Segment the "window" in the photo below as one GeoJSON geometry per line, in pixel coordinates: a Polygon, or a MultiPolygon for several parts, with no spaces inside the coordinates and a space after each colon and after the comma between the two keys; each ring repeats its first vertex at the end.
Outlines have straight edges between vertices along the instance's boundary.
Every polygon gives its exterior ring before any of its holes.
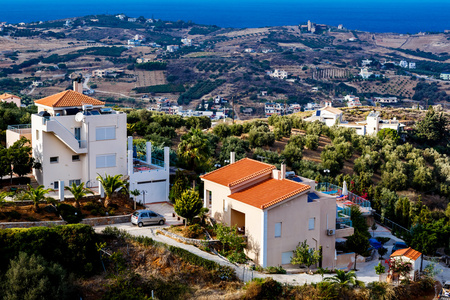
{"type": "Polygon", "coordinates": [[[54,189],[58,189],[59,187],[59,183],[60,182],[56,181],[53,183],[54,189]]]}
{"type": "Polygon", "coordinates": [[[226,212],[227,212],[228,205],[227,204],[227,200],[225,199],[223,199],[223,211],[226,212]]]}
{"type": "Polygon", "coordinates": [[[39,130],[36,130],[36,140],[39,140],[39,130]]]}
{"type": "Polygon", "coordinates": [[[78,155],[72,155],[72,161],[80,161],[80,156],[78,155]]]}
{"type": "Polygon", "coordinates": [[[105,140],[115,139],[115,129],[117,129],[113,126],[109,127],[97,127],[96,130],[96,141],[105,140]]]}
{"type": "Polygon", "coordinates": [[[143,218],[148,218],[148,214],[146,213],[142,213],[140,217],[143,218]]]}
{"type": "Polygon", "coordinates": [[[59,157],[50,157],[50,163],[58,163],[59,159],[59,157]]]}
{"type": "Polygon", "coordinates": [[[275,238],[280,237],[281,237],[282,223],[280,222],[276,223],[275,224],[275,238]]]}
{"type": "Polygon", "coordinates": [[[115,167],[116,165],[116,154],[107,154],[105,155],[98,155],[96,158],[96,168],[102,168],[111,167],[115,167]]]}
{"type": "Polygon", "coordinates": [[[75,180],[69,180],[69,186],[71,186],[74,182],[76,186],[77,184],[77,186],[81,184],[81,180],[79,179],[75,180]]]}
{"type": "Polygon", "coordinates": [[[212,204],[212,192],[208,190],[207,191],[207,197],[209,206],[213,205],[212,204]]]}
{"type": "Polygon", "coordinates": [[[315,218],[310,218],[309,221],[309,230],[314,230],[315,226],[315,218]]]}
{"type": "Polygon", "coordinates": [[[291,251],[287,252],[283,252],[282,255],[281,264],[290,264],[293,254],[293,252],[291,251]]]}
{"type": "Polygon", "coordinates": [[[74,130],[74,135],[77,140],[81,140],[81,127],[75,127],[74,130]]]}

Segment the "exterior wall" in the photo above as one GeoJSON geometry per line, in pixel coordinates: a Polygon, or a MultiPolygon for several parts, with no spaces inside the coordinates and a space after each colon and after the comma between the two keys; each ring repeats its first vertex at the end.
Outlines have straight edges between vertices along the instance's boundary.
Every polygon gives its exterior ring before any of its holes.
{"type": "Polygon", "coordinates": [[[231,222],[231,216],[232,210],[243,213],[245,216],[245,234],[247,237],[247,244],[246,255],[255,261],[255,263],[262,265],[263,263],[263,257],[264,247],[263,232],[264,232],[263,221],[264,211],[260,209],[241,202],[230,198],[228,198],[228,207],[227,212],[224,212],[225,220],[228,220],[225,223],[231,226],[237,225],[231,222]]]}
{"type": "Polygon", "coordinates": [[[14,130],[6,130],[6,147],[8,148],[13,145],[16,141],[20,140],[21,137],[24,137],[31,141],[32,140],[31,131],[30,129],[23,129],[18,131],[14,130]]]}
{"type": "Polygon", "coordinates": [[[321,245],[323,258],[322,265],[325,268],[333,268],[335,264],[335,236],[327,236],[327,229],[335,229],[336,217],[336,207],[335,200],[331,197],[322,197],[315,201],[311,202],[307,202],[307,194],[303,194],[268,209],[267,226],[267,266],[277,266],[282,264],[282,253],[295,250],[299,242],[307,240],[309,247],[318,250],[321,245]],[[275,237],[275,223],[282,222],[281,237],[275,237]],[[313,230],[309,230],[309,219],[315,217],[315,225],[313,230]]]}
{"type": "MultiPolygon", "coordinates": [[[[223,186],[207,180],[204,180],[204,191],[211,191],[211,196],[212,198],[210,207],[208,203],[206,205],[210,210],[210,216],[218,221],[229,224],[231,220],[229,215],[225,214],[223,210],[223,200],[227,200],[225,201],[228,202],[228,197],[231,193],[231,190],[227,187],[223,186]]],[[[203,200],[207,201],[206,196],[203,200]]],[[[229,203],[227,203],[228,208],[229,203]]]]}
{"type": "Polygon", "coordinates": [[[355,129],[357,134],[360,135],[365,135],[366,133],[366,126],[364,125],[353,125],[347,124],[343,123],[345,124],[339,124],[339,127],[344,127],[351,128],[355,129]]]}
{"type": "Polygon", "coordinates": [[[61,116],[53,117],[60,126],[61,133],[65,134],[60,136],[48,130],[47,124],[44,125],[43,118],[37,115],[32,115],[32,135],[33,157],[42,164],[42,169],[33,171],[39,184],[43,184],[47,188],[53,188],[53,181],[63,180],[67,186],[70,180],[80,179],[82,182],[86,182],[88,187],[99,186],[96,178],[98,173],[103,176],[106,174],[111,175],[121,174],[125,175],[127,173],[126,136],[126,114],[118,113],[120,114],[112,114],[85,116],[84,122],[75,122],[75,116],[61,116]],[[98,141],[96,139],[96,127],[104,127],[106,126],[113,126],[116,128],[115,139],[98,141]],[[96,168],[96,157],[103,154],[116,154],[116,167],[96,168]],[[75,127],[81,127],[81,140],[86,142],[85,148],[77,150],[69,147],[72,141],[69,139],[75,139],[73,135],[75,127]],[[58,156],[58,163],[50,163],[50,157],[58,156]],[[72,155],[79,155],[80,160],[73,162],[72,155]]]}
{"type": "Polygon", "coordinates": [[[14,103],[19,107],[21,106],[21,98],[17,97],[10,97],[2,99],[1,98],[1,102],[14,103]]]}

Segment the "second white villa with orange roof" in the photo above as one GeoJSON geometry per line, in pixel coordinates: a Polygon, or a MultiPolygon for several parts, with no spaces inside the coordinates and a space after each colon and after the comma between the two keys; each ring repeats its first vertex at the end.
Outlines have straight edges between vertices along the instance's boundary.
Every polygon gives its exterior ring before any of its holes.
{"type": "Polygon", "coordinates": [[[309,247],[322,252],[322,260],[318,266],[333,269],[336,265],[335,243],[336,213],[336,201],[334,197],[314,191],[314,181],[300,183],[285,178],[285,164],[280,172],[275,166],[247,158],[234,162],[234,155],[231,154],[231,164],[201,176],[204,183],[204,206],[210,208],[210,216],[218,221],[232,226],[237,225],[244,232],[248,239],[246,254],[258,264],[264,267],[270,266],[289,265],[294,251],[300,242],[307,240],[309,247]]]}

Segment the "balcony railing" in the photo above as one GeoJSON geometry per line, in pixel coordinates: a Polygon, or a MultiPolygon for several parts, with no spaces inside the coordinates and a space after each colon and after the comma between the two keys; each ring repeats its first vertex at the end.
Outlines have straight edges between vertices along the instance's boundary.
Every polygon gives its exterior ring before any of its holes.
{"type": "Polygon", "coordinates": [[[19,134],[30,133],[31,133],[31,124],[19,124],[17,125],[8,125],[7,130],[8,130],[19,133],[19,134]]]}
{"type": "Polygon", "coordinates": [[[318,191],[327,194],[336,196],[340,198],[341,199],[338,200],[343,201],[342,205],[350,205],[355,204],[365,208],[370,208],[371,206],[371,202],[353,193],[347,191],[347,195],[343,195],[343,188],[327,182],[321,182],[323,183],[318,183],[316,186],[316,191],[318,191]]]}

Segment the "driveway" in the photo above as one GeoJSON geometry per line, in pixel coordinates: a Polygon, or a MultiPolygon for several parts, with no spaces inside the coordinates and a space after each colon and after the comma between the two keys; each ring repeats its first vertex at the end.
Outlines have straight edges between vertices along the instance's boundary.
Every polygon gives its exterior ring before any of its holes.
{"type": "MultiPolygon", "coordinates": [[[[231,267],[235,270],[238,277],[245,282],[257,278],[263,278],[270,277],[279,282],[294,285],[299,285],[315,283],[322,281],[322,276],[318,274],[313,275],[303,274],[276,274],[268,275],[249,270],[247,266],[232,264],[226,260],[218,256],[201,250],[194,246],[181,243],[170,238],[160,234],[156,234],[156,231],[161,228],[170,226],[169,222],[171,222],[175,225],[175,221],[181,223],[171,216],[171,205],[166,203],[148,205],[148,207],[156,212],[164,215],[173,220],[168,222],[164,225],[151,225],[140,228],[130,223],[115,224],[114,227],[124,230],[135,236],[146,236],[151,238],[156,241],[182,248],[199,256],[216,262],[222,265],[231,267]]],[[[379,280],[379,276],[375,272],[375,266],[379,264],[378,253],[373,260],[365,263],[357,263],[357,279],[367,284],[368,283],[379,280]]],[[[392,248],[395,241],[403,241],[392,235],[387,228],[379,225],[375,233],[375,237],[382,236],[392,238],[389,242],[384,245],[389,250],[382,261],[390,256],[392,248]]],[[[438,272],[436,279],[442,282],[450,279],[450,269],[438,263],[435,268],[438,272]]],[[[95,231],[99,233],[107,226],[103,225],[94,227],[95,231]]],[[[424,260],[423,268],[432,262],[424,260]]],[[[325,275],[324,278],[333,276],[331,275],[325,275]]]]}

